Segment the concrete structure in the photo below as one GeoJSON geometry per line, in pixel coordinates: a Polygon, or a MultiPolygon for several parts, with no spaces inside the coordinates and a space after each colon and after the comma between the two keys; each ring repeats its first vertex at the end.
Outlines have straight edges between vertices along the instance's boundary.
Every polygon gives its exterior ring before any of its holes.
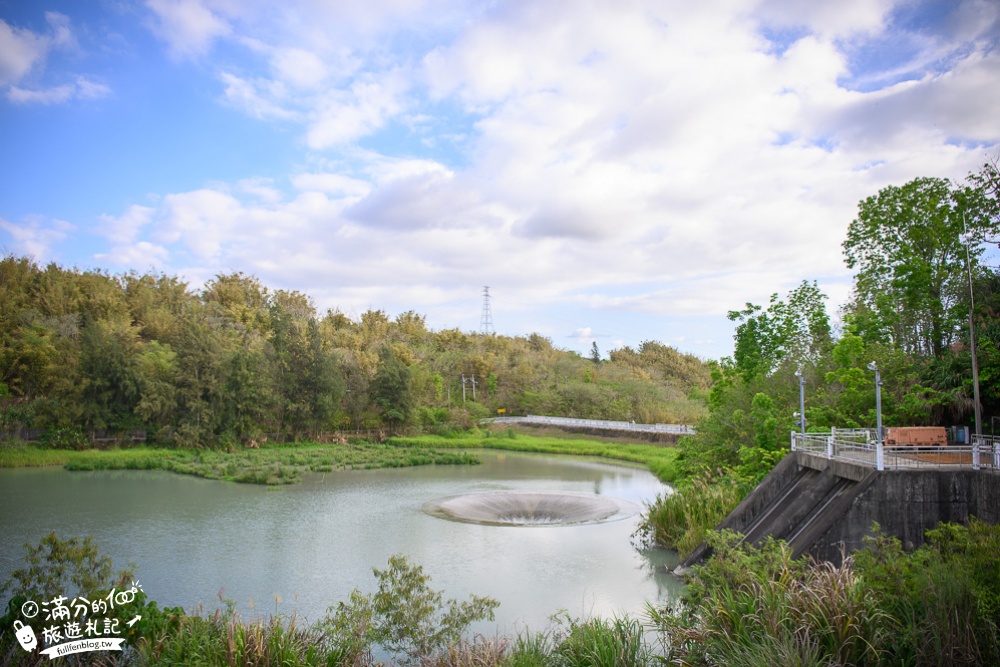
{"type": "MultiPolygon", "coordinates": [[[[864,547],[864,537],[871,534],[872,524],[877,522],[885,533],[899,538],[908,549],[922,545],[926,531],[943,522],[966,522],[971,515],[990,523],[1000,523],[1000,473],[993,467],[974,469],[969,465],[943,465],[879,470],[873,465],[800,450],[790,452],[760,484],[717,528],[741,532],[750,543],[757,544],[768,536],[787,541],[795,555],[809,554],[818,559],[839,563],[843,553],[850,553],[864,547]]],[[[709,549],[703,543],[681,566],[687,567],[709,556],[709,549]]]]}

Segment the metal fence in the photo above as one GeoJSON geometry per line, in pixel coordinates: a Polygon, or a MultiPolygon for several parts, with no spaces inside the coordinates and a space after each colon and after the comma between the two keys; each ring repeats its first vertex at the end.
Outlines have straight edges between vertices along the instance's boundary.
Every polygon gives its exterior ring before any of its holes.
{"type": "Polygon", "coordinates": [[[633,422],[621,421],[582,419],[529,415],[522,416],[499,417],[485,420],[494,423],[524,423],[598,429],[653,433],[684,434],[695,434],[694,428],[688,425],[664,424],[640,424],[633,422]]]}
{"type": "Polygon", "coordinates": [[[871,438],[865,441],[859,431],[847,433],[837,429],[830,435],[811,433],[804,434],[791,432],[791,450],[805,451],[834,460],[844,460],[884,470],[935,468],[965,468],[1000,471],[1000,439],[992,436],[973,436],[973,445],[953,445],[934,447],[900,446],[885,446],[874,437],[874,430],[870,430],[871,438]]]}

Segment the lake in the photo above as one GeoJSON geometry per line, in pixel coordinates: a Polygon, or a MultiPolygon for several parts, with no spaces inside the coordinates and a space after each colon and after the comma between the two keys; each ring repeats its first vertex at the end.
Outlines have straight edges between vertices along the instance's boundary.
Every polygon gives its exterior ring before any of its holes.
{"type": "Polygon", "coordinates": [[[163,472],[124,471],[70,472],[60,468],[0,469],[0,578],[22,563],[23,545],[54,531],[62,537],[93,535],[103,554],[111,555],[118,569],[130,564],[144,591],[161,605],[215,609],[223,598],[234,600],[242,615],[292,614],[313,622],[356,587],[368,593],[376,589],[371,567],[385,568],[390,554],[403,553],[432,576],[431,587],[445,591],[445,598],[465,599],[470,593],[500,599],[495,626],[499,632],[513,634],[522,628],[545,629],[549,616],[563,609],[574,616],[642,613],[646,600],[664,602],[677,596],[681,585],[667,570],[678,562],[675,553],[660,549],[636,550],[631,541],[643,503],[668,490],[647,470],[576,457],[481,451],[482,466],[436,466],[309,475],[297,486],[267,487],[213,481],[163,472]],[[621,509],[609,521],[571,525],[486,525],[448,520],[424,511],[425,504],[446,497],[499,491],[572,494],[613,500],[621,509]]]}

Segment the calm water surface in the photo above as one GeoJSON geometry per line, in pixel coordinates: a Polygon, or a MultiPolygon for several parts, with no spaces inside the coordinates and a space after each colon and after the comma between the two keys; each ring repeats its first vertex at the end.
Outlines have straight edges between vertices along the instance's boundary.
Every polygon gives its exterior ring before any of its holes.
{"type": "Polygon", "coordinates": [[[586,493],[610,496],[641,504],[666,490],[648,471],[576,458],[480,451],[482,466],[429,466],[405,469],[346,472],[312,476],[299,485],[272,488],[206,480],[162,472],[70,472],[57,468],[0,470],[0,576],[4,581],[21,562],[24,542],[34,543],[53,530],[61,536],[91,535],[118,568],[131,564],[145,591],[162,605],[215,608],[222,597],[234,600],[243,614],[296,613],[313,622],[356,587],[368,592],[376,589],[371,567],[384,568],[390,555],[403,552],[432,576],[431,586],[444,591],[445,597],[463,599],[471,593],[500,599],[496,627],[503,633],[523,628],[544,629],[549,616],[563,608],[573,615],[609,615],[624,611],[641,613],[645,600],[665,601],[678,595],[679,583],[665,570],[676,562],[675,554],[662,550],[637,551],[630,540],[639,516],[594,525],[502,527],[453,522],[430,516],[420,509],[429,500],[462,493],[503,490],[586,493]]]}

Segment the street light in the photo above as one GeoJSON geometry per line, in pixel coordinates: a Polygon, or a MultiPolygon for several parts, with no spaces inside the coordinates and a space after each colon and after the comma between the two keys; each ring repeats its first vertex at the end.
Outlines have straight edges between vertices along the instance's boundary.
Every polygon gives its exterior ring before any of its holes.
{"type": "Polygon", "coordinates": [[[804,409],[804,391],[805,381],[801,365],[795,373],[799,380],[799,394],[800,401],[799,422],[801,430],[802,438],[804,444],[806,429],[806,419],[804,409]]]}
{"type": "Polygon", "coordinates": [[[874,360],[867,367],[875,372],[876,398],[877,421],[876,464],[876,468],[880,471],[884,470],[884,445],[882,423],[881,392],[881,387],[882,383],[879,370],[874,360]]]}
{"type": "Polygon", "coordinates": [[[877,420],[877,439],[880,444],[883,440],[882,433],[882,426],[881,387],[882,383],[879,370],[874,360],[868,365],[868,369],[875,371],[876,398],[877,420]]]}

